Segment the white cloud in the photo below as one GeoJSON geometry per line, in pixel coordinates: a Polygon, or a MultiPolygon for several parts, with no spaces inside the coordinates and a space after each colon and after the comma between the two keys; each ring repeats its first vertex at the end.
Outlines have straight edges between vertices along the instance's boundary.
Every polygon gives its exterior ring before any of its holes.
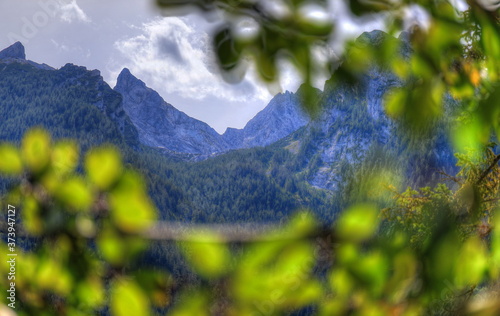
{"type": "Polygon", "coordinates": [[[81,9],[76,0],[70,0],[72,1],[64,0],[59,0],[60,8],[59,7],[60,14],[60,18],[65,22],[71,23],[75,21],[88,23],[92,21],[82,9],[81,9]]]}
{"type": "Polygon", "coordinates": [[[127,61],[113,72],[117,73],[124,67],[129,68],[133,74],[155,89],[171,94],[175,94],[183,98],[199,100],[214,98],[230,102],[267,101],[270,97],[266,87],[250,72],[241,83],[235,85],[225,82],[222,78],[214,59],[211,44],[211,38],[206,30],[201,30],[186,18],[170,17],[161,17],[144,24],[139,27],[141,34],[136,36],[117,41],[114,45],[127,61]]]}
{"type": "Polygon", "coordinates": [[[56,47],[57,51],[66,52],[68,52],[72,49],[69,46],[62,43],[60,43],[54,39],[51,39],[51,43],[56,47]]]}

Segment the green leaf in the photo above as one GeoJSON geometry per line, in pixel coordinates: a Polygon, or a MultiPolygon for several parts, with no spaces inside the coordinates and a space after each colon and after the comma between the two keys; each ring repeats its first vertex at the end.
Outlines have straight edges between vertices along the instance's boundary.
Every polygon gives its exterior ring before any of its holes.
{"type": "Polygon", "coordinates": [[[261,78],[262,79],[267,82],[273,82],[276,78],[278,74],[278,70],[276,64],[276,57],[273,53],[263,50],[256,53],[256,61],[257,69],[261,78]]]}
{"type": "Polygon", "coordinates": [[[241,55],[241,49],[235,40],[234,36],[230,28],[226,26],[219,30],[214,36],[214,44],[219,63],[222,69],[226,71],[229,71],[233,69],[238,65],[241,55]]]}
{"type": "Polygon", "coordinates": [[[46,167],[47,167],[50,161],[51,151],[50,147],[51,143],[50,135],[45,131],[41,129],[32,129],[26,133],[22,142],[22,152],[23,160],[27,165],[33,172],[38,173],[42,171],[46,167]]]}
{"type": "Polygon", "coordinates": [[[439,292],[448,284],[444,282],[455,282],[456,272],[457,258],[461,258],[459,249],[461,242],[455,230],[451,232],[431,246],[434,247],[432,255],[432,260],[430,263],[431,269],[426,270],[430,277],[432,284],[431,285],[439,292]]]}
{"type": "Polygon", "coordinates": [[[52,152],[52,164],[54,169],[57,174],[64,175],[69,173],[73,171],[76,167],[78,165],[79,155],[78,145],[73,141],[63,141],[55,144],[54,148],[52,152]]]}
{"type": "Polygon", "coordinates": [[[141,269],[138,273],[135,273],[135,277],[138,283],[144,290],[150,298],[152,304],[156,307],[166,307],[171,301],[171,294],[169,289],[173,284],[173,280],[172,276],[166,273],[153,270],[145,270],[141,269]]]}
{"type": "Polygon", "coordinates": [[[180,300],[169,314],[173,316],[190,316],[194,315],[201,316],[207,316],[211,315],[210,310],[208,295],[201,291],[190,291],[182,294],[180,300]]]}
{"type": "Polygon", "coordinates": [[[327,38],[332,32],[334,23],[333,22],[328,15],[328,6],[327,2],[317,1],[312,2],[308,1],[304,1],[298,8],[297,12],[298,12],[294,19],[300,32],[305,35],[315,37],[316,39],[323,38],[327,38]]]}
{"type": "Polygon", "coordinates": [[[290,218],[286,226],[270,234],[275,234],[277,239],[281,237],[286,239],[287,237],[292,238],[299,238],[308,234],[309,234],[315,230],[317,226],[317,223],[312,213],[308,211],[301,211],[290,218]]]}
{"type": "Polygon", "coordinates": [[[93,149],[86,157],[85,166],[90,179],[98,188],[105,190],[117,181],[122,172],[122,164],[120,155],[116,149],[108,147],[93,149]]]}
{"type": "Polygon", "coordinates": [[[113,220],[120,229],[126,232],[131,233],[143,231],[152,225],[156,218],[156,211],[154,206],[147,195],[141,177],[133,172],[126,172],[111,193],[109,198],[111,209],[111,215],[113,220]]]}
{"type": "Polygon", "coordinates": [[[19,150],[15,147],[9,144],[0,144],[0,172],[9,175],[19,175],[23,170],[23,165],[20,154],[19,150]]]}
{"type": "Polygon", "coordinates": [[[124,235],[114,230],[113,227],[107,227],[97,235],[97,245],[104,259],[115,266],[120,266],[124,265],[147,248],[147,243],[141,238],[136,236],[124,235]]]}
{"type": "Polygon", "coordinates": [[[394,6],[395,5],[394,1],[382,0],[375,0],[371,1],[363,0],[349,0],[350,11],[356,15],[362,15],[370,13],[378,12],[382,11],[395,9],[394,6]]]}
{"type": "Polygon", "coordinates": [[[213,278],[218,277],[226,273],[230,267],[230,261],[231,255],[226,245],[222,242],[213,242],[211,241],[203,242],[204,237],[210,240],[214,240],[214,236],[202,235],[197,238],[202,241],[196,242],[182,242],[180,245],[182,251],[193,268],[202,276],[209,278],[213,278]]]}
{"type": "Polygon", "coordinates": [[[465,241],[460,251],[459,258],[460,258],[457,262],[456,278],[457,284],[464,286],[469,285],[475,285],[480,283],[485,275],[488,265],[488,259],[485,246],[478,236],[474,236],[465,241]]]}
{"type": "Polygon", "coordinates": [[[379,223],[378,212],[377,208],[370,204],[358,204],[346,210],[339,219],[336,225],[336,232],[340,238],[357,242],[363,241],[371,237],[376,232],[379,223]]]}
{"type": "Polygon", "coordinates": [[[494,213],[491,224],[492,225],[491,244],[491,264],[490,274],[493,279],[497,279],[500,275],[500,212],[497,208],[494,213]]]}
{"type": "Polygon", "coordinates": [[[149,301],[147,297],[140,287],[134,282],[130,280],[121,279],[114,282],[111,291],[111,311],[113,316],[123,316],[138,315],[145,316],[150,315],[149,305],[149,301]]]}
{"type": "Polygon", "coordinates": [[[464,122],[460,122],[457,124],[452,132],[453,141],[455,148],[459,153],[478,152],[480,149],[482,144],[486,143],[489,137],[489,129],[487,125],[483,124],[480,118],[476,116],[464,122]]]}
{"type": "Polygon", "coordinates": [[[329,282],[332,289],[336,296],[340,297],[344,299],[350,296],[355,284],[353,279],[346,269],[336,268],[331,273],[329,277],[329,282]]]}
{"type": "Polygon", "coordinates": [[[300,103],[302,107],[311,117],[316,118],[321,112],[321,107],[319,101],[320,91],[309,84],[304,82],[300,87],[297,93],[300,99],[300,103]]]}
{"type": "Polygon", "coordinates": [[[127,246],[122,239],[110,230],[106,230],[98,234],[97,245],[103,257],[109,262],[114,265],[118,265],[122,263],[126,256],[126,251],[127,246]]]}
{"type": "Polygon", "coordinates": [[[362,257],[350,267],[354,274],[364,282],[374,295],[380,295],[386,281],[388,274],[389,270],[388,261],[385,255],[379,251],[374,251],[367,254],[362,257]]]}
{"type": "Polygon", "coordinates": [[[79,301],[83,304],[92,308],[96,308],[101,306],[104,304],[105,300],[104,301],[105,295],[104,288],[102,284],[100,279],[94,276],[84,281],[79,283],[75,290],[77,296],[79,301]]]}
{"type": "Polygon", "coordinates": [[[385,109],[387,114],[393,118],[400,118],[404,113],[405,104],[407,97],[407,93],[405,89],[399,88],[393,88],[385,97],[385,109]]]}
{"type": "Polygon", "coordinates": [[[414,255],[410,251],[404,250],[397,254],[393,260],[393,264],[392,265],[394,270],[392,274],[391,279],[386,282],[385,287],[386,292],[391,296],[394,301],[401,301],[405,299],[405,295],[407,294],[409,289],[413,286],[415,281],[417,277],[418,267],[418,263],[414,255]]]}
{"type": "Polygon", "coordinates": [[[303,242],[297,242],[283,249],[276,261],[275,265],[276,275],[282,276],[285,281],[287,276],[292,275],[298,277],[306,278],[314,266],[315,262],[314,249],[310,244],[303,242]]]}
{"type": "Polygon", "coordinates": [[[90,189],[83,179],[75,177],[62,182],[56,191],[56,197],[67,207],[71,210],[88,210],[92,204],[93,200],[93,195],[90,189]]]}
{"type": "Polygon", "coordinates": [[[40,212],[40,207],[36,199],[32,197],[26,197],[23,203],[23,212],[21,212],[22,219],[23,221],[23,225],[26,230],[32,234],[36,235],[41,233],[43,229],[43,223],[42,218],[40,212]]]}
{"type": "Polygon", "coordinates": [[[73,281],[72,276],[68,270],[58,262],[50,258],[42,258],[39,262],[37,269],[36,281],[41,288],[52,290],[59,294],[63,295],[67,295],[71,290],[73,285],[73,281]]]}

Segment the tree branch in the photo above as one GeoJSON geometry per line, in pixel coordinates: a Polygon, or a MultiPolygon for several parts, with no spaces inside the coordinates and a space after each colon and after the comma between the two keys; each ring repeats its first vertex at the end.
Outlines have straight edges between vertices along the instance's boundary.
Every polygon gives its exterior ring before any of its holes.
{"type": "Polygon", "coordinates": [[[476,184],[480,184],[484,179],[491,171],[500,160],[500,154],[496,156],[494,160],[486,170],[482,173],[480,177],[476,183],[476,184]]]}

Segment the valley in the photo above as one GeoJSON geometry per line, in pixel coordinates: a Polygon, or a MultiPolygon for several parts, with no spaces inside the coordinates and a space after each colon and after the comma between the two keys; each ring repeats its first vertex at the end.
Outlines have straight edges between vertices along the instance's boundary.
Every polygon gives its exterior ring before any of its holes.
{"type": "MultiPolygon", "coordinates": [[[[406,179],[392,184],[400,186],[438,182],[438,169],[451,173],[455,170],[455,159],[443,128],[436,128],[434,135],[415,140],[405,137],[396,123],[385,116],[382,100],[386,91],[398,83],[394,76],[384,70],[375,68],[357,83],[326,81],[323,91],[316,90],[316,100],[323,111],[313,119],[301,107],[301,91],[280,93],[242,129],[229,128],[222,136],[205,123],[190,117],[170,104],[127,69],[122,71],[113,90],[103,79],[99,71],[71,64],[56,69],[27,60],[23,45],[18,43],[0,52],[0,140],[18,142],[29,128],[39,126],[48,130],[56,138],[77,138],[83,152],[101,144],[112,144],[120,148],[125,161],[145,176],[151,196],[159,210],[162,219],[203,223],[248,222],[277,222],[300,209],[311,209],[322,221],[331,222],[342,208],[352,202],[358,181],[378,170],[392,170],[406,179]]],[[[359,43],[376,43],[386,33],[375,31],[360,36],[359,43]]],[[[9,182],[3,179],[1,188],[5,191],[9,182]]]]}

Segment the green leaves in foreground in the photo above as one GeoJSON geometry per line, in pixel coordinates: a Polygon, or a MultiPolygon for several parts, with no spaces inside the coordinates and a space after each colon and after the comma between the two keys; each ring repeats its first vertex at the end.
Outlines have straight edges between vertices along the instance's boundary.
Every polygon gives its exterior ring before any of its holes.
{"type": "Polygon", "coordinates": [[[22,144],[22,153],[23,159],[26,165],[32,172],[37,173],[41,172],[49,163],[50,159],[51,145],[50,135],[44,130],[40,129],[33,129],[28,131],[23,139],[22,144]]]}
{"type": "MultiPolygon", "coordinates": [[[[142,315],[165,312],[169,315],[282,315],[312,310],[320,315],[425,315],[446,310],[454,314],[496,315],[500,312],[495,299],[480,299],[474,290],[491,295],[500,274],[500,224],[497,201],[487,198],[478,200],[486,210],[481,218],[466,213],[458,215],[448,210],[458,209],[452,203],[464,204],[459,190],[453,191],[441,184],[436,189],[424,188],[396,194],[394,200],[398,207],[385,209],[387,222],[381,227],[378,208],[373,204],[355,204],[342,212],[333,227],[321,228],[309,212],[300,213],[281,226],[260,235],[248,234],[240,241],[237,234],[224,235],[223,231],[199,230],[179,233],[178,250],[192,271],[175,279],[168,274],[144,269],[144,257],[138,257],[148,246],[143,234],[156,219],[156,212],[146,193],[146,186],[136,172],[125,169],[116,150],[107,146],[92,150],[84,159],[86,173],[77,174],[79,163],[78,146],[69,141],[52,142],[45,134],[31,131],[22,151],[10,144],[0,145],[9,162],[0,163],[1,170],[10,175],[26,176],[22,185],[14,188],[6,198],[7,203],[21,206],[22,225],[29,237],[38,236],[35,243],[29,244],[26,252],[19,250],[16,280],[16,296],[23,308],[18,315],[60,315],[54,303],[68,315],[92,315],[109,311],[113,316],[142,315]],[[425,242],[416,244],[411,242],[416,232],[401,224],[415,220],[428,228],[419,233],[425,242]],[[36,152],[46,161],[41,165],[27,157],[36,152]],[[436,216],[417,216],[419,212],[432,211],[436,216]],[[40,143],[47,145],[47,150],[39,148],[40,143]]],[[[490,164],[470,160],[456,176],[463,187],[480,177],[485,196],[497,196],[497,169],[486,177],[480,176],[490,164]]],[[[3,260],[0,264],[0,274],[8,275],[10,266],[3,260]]],[[[0,290],[6,291],[10,285],[0,279],[0,290]]],[[[0,252],[8,253],[8,246],[0,242],[0,252]]],[[[168,256],[165,264],[183,264],[178,260],[171,262],[168,256]]],[[[492,151],[486,161],[496,157],[492,151]]]]}
{"type": "Polygon", "coordinates": [[[145,316],[149,315],[149,300],[145,294],[137,284],[129,280],[119,279],[114,282],[111,291],[111,310],[113,315],[118,316],[140,315],[145,316]]]}
{"type": "MultiPolygon", "coordinates": [[[[53,141],[46,131],[34,128],[26,133],[20,149],[11,144],[0,144],[0,172],[13,177],[14,186],[4,201],[17,208],[17,215],[22,220],[8,226],[8,232],[16,235],[16,242],[23,243],[28,250],[25,254],[18,246],[18,272],[16,276],[16,298],[21,306],[18,315],[63,315],[60,311],[72,315],[100,314],[105,306],[110,305],[113,315],[148,315],[151,307],[149,296],[153,297],[155,305],[164,306],[169,303],[169,298],[164,292],[167,285],[135,283],[134,277],[112,271],[130,265],[147,246],[140,236],[156,219],[156,210],[148,196],[146,187],[140,175],[124,168],[118,151],[109,145],[89,151],[84,160],[84,172],[76,172],[82,164],[78,146],[75,142],[68,140],[53,141]]],[[[0,268],[2,274],[8,273],[10,266],[3,264],[0,268]]],[[[6,278],[0,281],[0,288],[7,291],[9,285],[4,282],[6,278]]],[[[150,280],[159,280],[156,273],[152,272],[150,280]]],[[[2,253],[7,253],[1,243],[2,253]]]]}
{"type": "Polygon", "coordinates": [[[118,179],[122,172],[122,168],[121,157],[116,149],[110,147],[106,148],[98,148],[91,151],[87,156],[85,162],[85,167],[91,181],[100,189],[107,189],[118,179]]]}
{"type": "Polygon", "coordinates": [[[378,218],[378,210],[374,205],[366,204],[358,204],[346,210],[339,219],[336,224],[336,231],[339,238],[351,241],[358,242],[363,241],[373,236],[378,228],[379,219],[378,218]]]}
{"type": "MultiPolygon", "coordinates": [[[[242,80],[250,62],[254,65],[257,73],[263,81],[268,83],[275,91],[283,71],[282,64],[286,62],[295,68],[306,85],[312,85],[324,72],[328,72],[331,54],[326,47],[334,28],[334,24],[326,11],[328,6],[325,0],[293,1],[280,1],[276,3],[267,0],[245,1],[233,1],[227,0],[209,1],[191,0],[187,1],[169,0],[156,0],[157,4],[164,9],[167,14],[197,8],[215,16],[225,16],[227,12],[231,17],[220,23],[220,28],[213,33],[212,38],[213,49],[223,76],[228,81],[237,82],[242,80]]],[[[318,110],[313,93],[304,93],[302,100],[304,108],[312,115],[318,110]]]]}
{"type": "Polygon", "coordinates": [[[129,171],[124,173],[110,193],[109,200],[111,208],[111,215],[113,220],[118,227],[125,232],[132,233],[143,231],[152,225],[156,219],[156,212],[153,204],[148,197],[145,186],[140,176],[133,172],[129,171]]]}
{"type": "Polygon", "coordinates": [[[231,263],[231,255],[228,248],[224,243],[222,239],[218,238],[210,234],[189,236],[195,241],[184,242],[180,243],[180,248],[188,261],[198,274],[204,277],[209,278],[219,277],[229,270],[231,263]]]}
{"type": "Polygon", "coordinates": [[[0,172],[9,175],[18,175],[22,172],[23,164],[21,159],[19,150],[15,147],[11,145],[7,144],[0,144],[0,157],[2,157],[0,160],[0,172]]]}

